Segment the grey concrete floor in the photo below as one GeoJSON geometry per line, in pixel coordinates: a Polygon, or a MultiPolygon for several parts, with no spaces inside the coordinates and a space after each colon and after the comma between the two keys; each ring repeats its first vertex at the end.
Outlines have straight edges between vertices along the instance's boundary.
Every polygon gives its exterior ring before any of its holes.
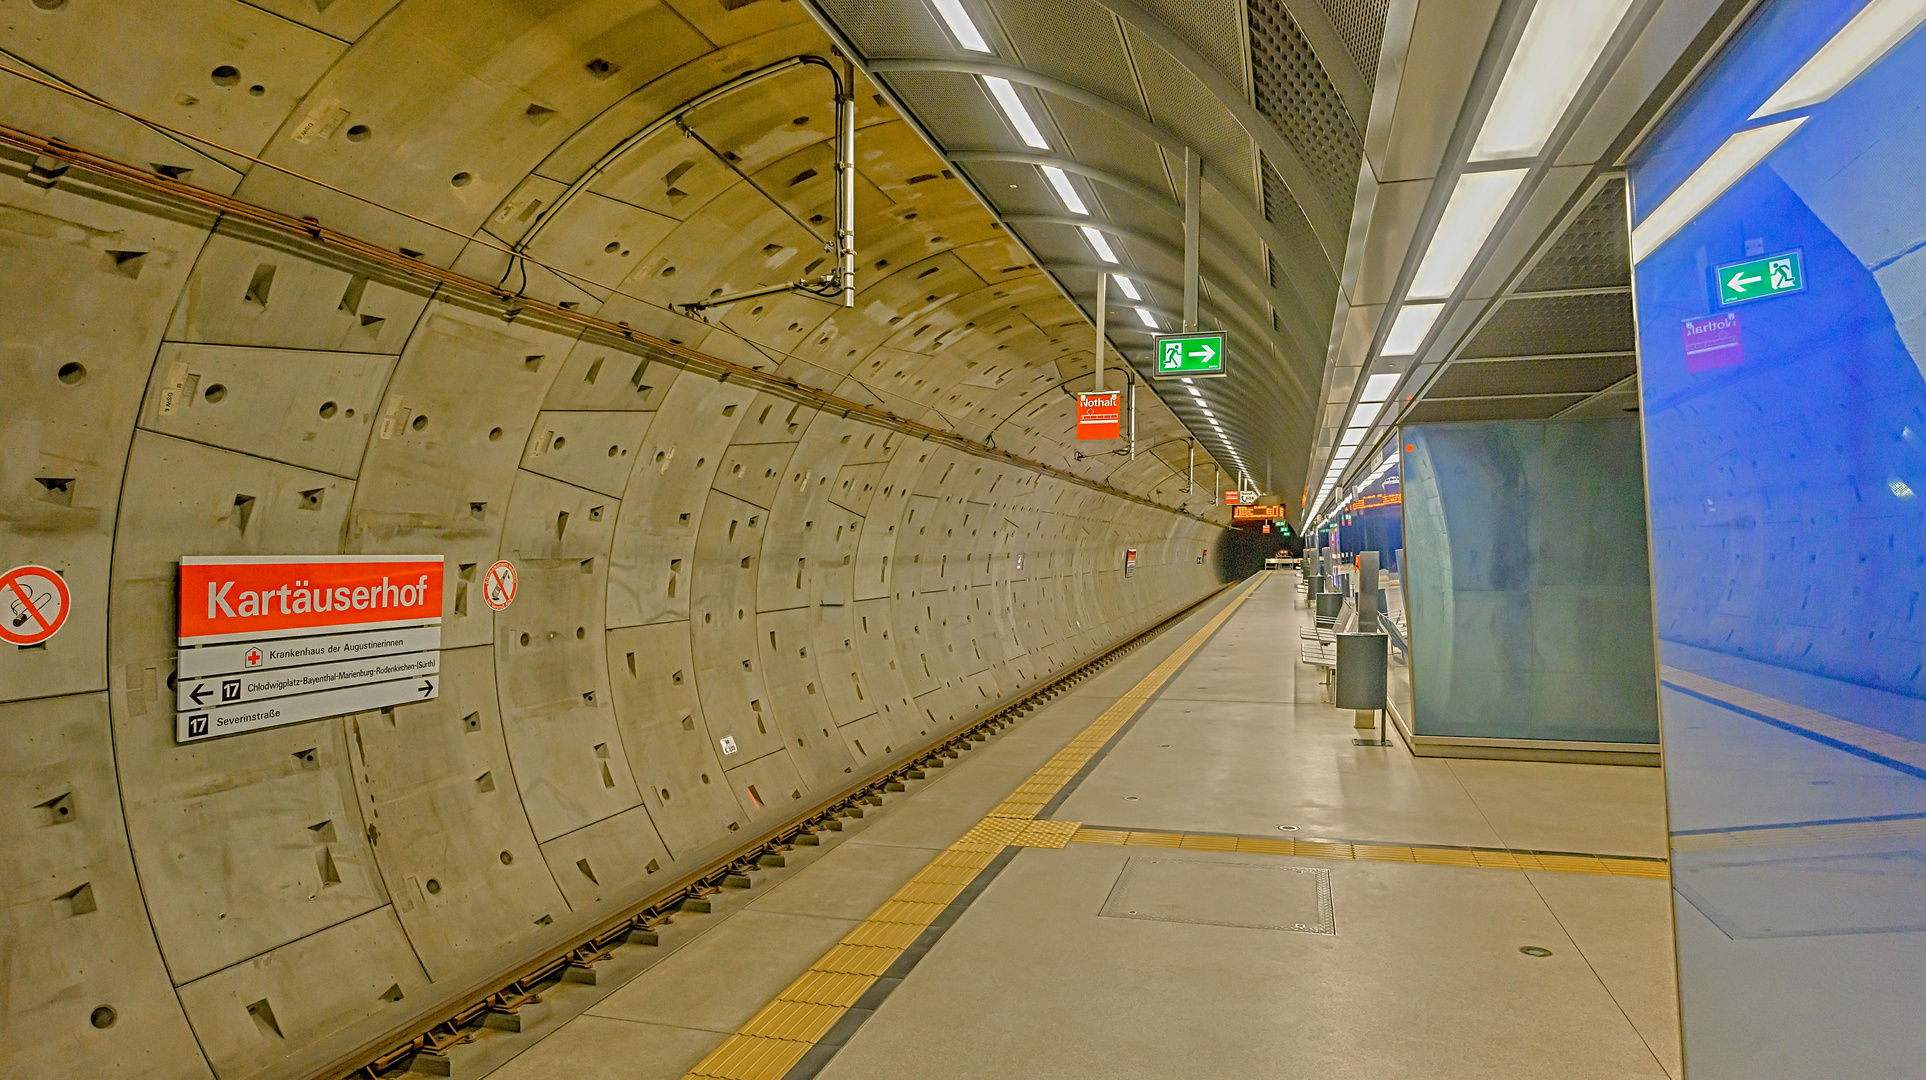
{"type": "MultiPolygon", "coordinates": [[[[821,1071],[824,1080],[866,1080],[877,1076],[1115,1078],[1183,1076],[1677,1078],[1679,1057],[1668,887],[1658,879],[1075,844],[1020,852],[821,1071]],[[1228,867],[1327,870],[1334,934],[1227,925],[1306,893],[1296,878],[1264,892],[1265,872],[1228,867]],[[1159,918],[1106,908],[1131,864],[1170,882],[1199,881],[1159,918]]],[[[1652,855],[1666,852],[1659,769],[1413,758],[1402,748],[1354,747],[1350,715],[1324,705],[1317,673],[1297,662],[1297,627],[1308,620],[1288,575],[1274,574],[1168,683],[1051,818],[1142,829],[1652,855]]],[[[701,935],[492,1074],[497,1078],[678,1078],[1227,603],[1233,591],[865,821],[858,832],[701,935]]]]}

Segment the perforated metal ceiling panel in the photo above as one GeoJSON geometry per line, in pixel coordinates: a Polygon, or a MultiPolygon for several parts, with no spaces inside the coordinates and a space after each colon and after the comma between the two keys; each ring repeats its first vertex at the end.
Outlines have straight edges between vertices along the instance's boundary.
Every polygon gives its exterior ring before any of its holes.
{"type": "Polygon", "coordinates": [[[1138,5],[1159,18],[1212,63],[1218,71],[1240,87],[1248,86],[1244,57],[1243,32],[1238,4],[1222,0],[1137,0],[1138,5]]]}
{"type": "Polygon", "coordinates": [[[1631,282],[1625,180],[1615,177],[1604,184],[1590,204],[1585,207],[1520,284],[1519,291],[1529,292],[1629,286],[1631,282]]]}
{"type": "Polygon", "coordinates": [[[1248,6],[1254,97],[1257,108],[1272,120],[1301,157],[1334,211],[1348,219],[1357,184],[1363,145],[1356,120],[1348,115],[1336,90],[1303,34],[1280,0],[1251,0],[1248,6]]]}
{"type": "Polygon", "coordinates": [[[1029,70],[1083,86],[1113,101],[1141,108],[1141,99],[1124,55],[1121,34],[1112,13],[1091,0],[997,0],[988,6],[1003,25],[1021,65],[1029,70]]]}
{"type": "Polygon", "coordinates": [[[1505,301],[1460,354],[1465,358],[1480,358],[1580,353],[1630,352],[1636,345],[1630,294],[1624,293],[1558,295],[1515,299],[1505,301]]]}
{"type": "Polygon", "coordinates": [[[1269,162],[1265,159],[1262,174],[1262,205],[1266,218],[1276,225],[1290,247],[1277,253],[1282,257],[1312,260],[1319,259],[1317,239],[1301,207],[1269,162]]]}
{"type": "Polygon", "coordinates": [[[891,79],[891,85],[906,106],[912,110],[937,138],[951,145],[994,145],[1009,138],[1008,129],[988,107],[986,96],[977,82],[967,76],[947,73],[904,72],[891,79]]]}
{"type": "MultiPolygon", "coordinates": [[[[933,8],[916,0],[809,0],[824,21],[848,40],[858,58],[896,58],[874,70],[996,211],[1086,310],[1092,309],[1099,256],[1076,230],[1078,215],[1041,182],[1036,166],[1060,158],[1090,217],[1120,259],[1116,272],[1132,276],[1163,332],[1178,330],[1182,303],[1183,146],[1204,160],[1202,326],[1224,328],[1235,341],[1231,376],[1199,385],[1228,434],[1229,445],[1191,409],[1189,393],[1169,393],[1202,445],[1221,458],[1241,456],[1261,482],[1267,468],[1286,487],[1307,458],[1318,378],[1337,294],[1336,273],[1300,205],[1306,199],[1346,217],[1357,185],[1362,139],[1316,52],[1279,0],[1131,0],[1112,9],[1095,0],[960,0],[996,55],[967,54],[943,31],[933,8]],[[1011,73],[1051,148],[1025,148],[971,72],[982,63],[1025,70],[1055,83],[1038,87],[1011,73]],[[1256,142],[1245,124],[1262,124],[1261,138],[1292,147],[1306,164],[1312,195],[1290,191],[1277,172],[1260,181],[1256,142]],[[1027,155],[1040,161],[991,163],[984,155],[1027,155]]],[[[1312,0],[1290,0],[1315,23],[1317,46],[1342,69],[1374,70],[1384,23],[1384,4],[1333,0],[1325,18],[1312,0]]],[[[1148,363],[1148,333],[1114,286],[1108,325],[1113,343],[1138,364],[1148,363]]]]}
{"type": "Polygon", "coordinates": [[[1584,400],[1586,395],[1559,395],[1542,397],[1508,397],[1473,399],[1428,400],[1421,402],[1406,415],[1404,422],[1408,424],[1519,419],[1547,419],[1584,400]]]}
{"type": "Polygon", "coordinates": [[[1126,28],[1126,38],[1148,100],[1152,119],[1198,149],[1217,183],[1232,184],[1256,201],[1250,138],[1203,84],[1187,72],[1153,42],[1132,28],[1126,28]]]}
{"type": "Polygon", "coordinates": [[[863,42],[866,54],[872,57],[896,57],[942,55],[955,48],[950,40],[920,3],[880,3],[875,0],[818,0],[817,7],[855,40],[863,42]]]}
{"type": "Polygon", "coordinates": [[[1624,355],[1509,361],[1460,362],[1449,366],[1426,394],[1429,399],[1601,391],[1635,372],[1635,355],[1624,355]]]}
{"type": "Polygon", "coordinates": [[[1317,0],[1330,19],[1367,86],[1374,84],[1390,0],[1317,0]]]}

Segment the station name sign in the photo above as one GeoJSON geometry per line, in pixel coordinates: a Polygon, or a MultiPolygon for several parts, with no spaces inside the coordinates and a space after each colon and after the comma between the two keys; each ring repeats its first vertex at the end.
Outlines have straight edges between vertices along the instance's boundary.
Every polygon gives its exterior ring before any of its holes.
{"type": "Polygon", "coordinates": [[[180,560],[176,739],[185,742],[434,698],[439,690],[439,653],[444,564],[441,556],[283,556],[217,557],[189,556],[180,560]]]}

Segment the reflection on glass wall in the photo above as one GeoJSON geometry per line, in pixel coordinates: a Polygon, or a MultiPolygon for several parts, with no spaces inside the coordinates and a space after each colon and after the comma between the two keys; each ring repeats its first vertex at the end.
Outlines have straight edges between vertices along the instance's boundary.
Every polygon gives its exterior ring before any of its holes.
{"type": "Polygon", "coordinates": [[[1658,734],[1638,428],[1629,420],[1517,421],[1416,426],[1404,429],[1404,512],[1415,734],[1585,744],[1655,744],[1658,734]]]}
{"type": "Polygon", "coordinates": [[[1926,3],[1766,0],[1632,163],[1635,277],[1686,1070],[1691,1078],[1926,1076],[1926,1032],[1917,1007],[1926,979],[1926,548],[1926,379],[1926,36],[1917,31],[1926,3]]]}

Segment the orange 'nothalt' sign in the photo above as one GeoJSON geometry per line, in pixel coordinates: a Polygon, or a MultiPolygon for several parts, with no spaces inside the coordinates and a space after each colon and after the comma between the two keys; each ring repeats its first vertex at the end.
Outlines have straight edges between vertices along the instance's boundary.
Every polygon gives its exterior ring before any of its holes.
{"type": "Polygon", "coordinates": [[[402,625],[439,624],[442,616],[443,560],[440,556],[256,556],[252,557],[186,556],[180,560],[179,641],[184,645],[226,640],[264,638],[373,629],[402,625]]]}
{"type": "Polygon", "coordinates": [[[1081,440],[1103,440],[1120,438],[1122,391],[1104,392],[1080,392],[1077,396],[1077,416],[1076,439],[1081,440]]]}
{"type": "Polygon", "coordinates": [[[1233,521],[1262,521],[1281,520],[1287,517],[1286,508],[1280,505],[1268,506],[1238,506],[1233,511],[1233,521]]]}

